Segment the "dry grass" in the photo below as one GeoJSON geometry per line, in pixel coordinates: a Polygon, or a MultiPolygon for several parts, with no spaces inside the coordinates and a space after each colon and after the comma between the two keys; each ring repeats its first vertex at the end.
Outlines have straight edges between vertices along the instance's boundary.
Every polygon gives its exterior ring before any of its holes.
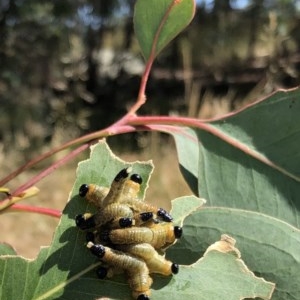
{"type": "MultiPolygon", "coordinates": [[[[191,193],[187,185],[183,180],[179,170],[175,149],[173,145],[168,144],[164,147],[149,151],[145,151],[140,154],[128,153],[124,153],[119,156],[126,161],[145,160],[153,159],[155,169],[150,184],[146,199],[159,206],[162,206],[168,209],[170,208],[170,200],[177,197],[191,193]]],[[[37,254],[41,246],[50,245],[54,230],[58,223],[57,219],[36,214],[24,213],[18,213],[8,213],[0,216],[1,224],[1,242],[6,242],[13,246],[20,255],[29,258],[34,258],[37,254]]],[[[58,169],[51,175],[44,179],[37,185],[41,192],[36,197],[24,201],[28,204],[54,208],[62,210],[65,205],[75,180],[76,165],[58,169]]],[[[33,174],[22,174],[20,181],[25,181],[26,177],[30,178],[33,174]]]]}

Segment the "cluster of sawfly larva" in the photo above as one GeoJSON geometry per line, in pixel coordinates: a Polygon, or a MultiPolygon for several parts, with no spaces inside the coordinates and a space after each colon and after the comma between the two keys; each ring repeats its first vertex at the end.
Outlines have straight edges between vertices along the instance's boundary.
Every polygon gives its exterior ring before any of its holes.
{"type": "Polygon", "coordinates": [[[179,269],[179,265],[164,258],[164,253],[165,249],[174,243],[182,234],[182,228],[178,226],[174,226],[172,222],[172,217],[167,211],[162,208],[158,208],[143,201],[138,198],[142,179],[138,174],[132,174],[129,178],[132,168],[128,167],[120,171],[114,179],[111,185],[110,189],[92,184],[82,184],[79,190],[79,195],[95,205],[97,209],[95,214],[86,213],[76,216],[76,225],[83,230],[89,230],[86,235],[87,241],[87,246],[93,254],[99,258],[102,263],[101,267],[97,270],[98,277],[102,279],[109,278],[118,273],[124,272],[128,280],[129,285],[132,291],[133,298],[139,300],[146,300],[150,299],[150,289],[152,282],[151,273],[157,273],[167,276],[178,273],[179,269]]]}

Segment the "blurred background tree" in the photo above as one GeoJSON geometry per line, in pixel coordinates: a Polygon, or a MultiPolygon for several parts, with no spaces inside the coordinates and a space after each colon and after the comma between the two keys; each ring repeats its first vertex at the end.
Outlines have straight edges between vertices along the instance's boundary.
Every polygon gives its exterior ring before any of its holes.
{"type": "MultiPolygon", "coordinates": [[[[132,17],[135,0],[112,0],[108,1],[90,0],[73,1],[47,0],[0,0],[0,139],[2,172],[6,172],[6,166],[9,161],[17,165],[33,157],[33,153],[38,153],[85,133],[105,127],[123,115],[137,94],[141,72],[144,64],[133,32],[132,17]],[[19,153],[12,157],[8,153],[19,153]]],[[[197,12],[192,24],[161,54],[153,68],[147,90],[149,102],[140,112],[150,114],[176,114],[197,117],[211,117],[239,107],[279,88],[289,88],[299,85],[300,57],[300,8],[298,0],[234,0],[216,0],[212,1],[197,1],[197,12]]],[[[137,146],[129,142],[123,144],[137,146]]]]}

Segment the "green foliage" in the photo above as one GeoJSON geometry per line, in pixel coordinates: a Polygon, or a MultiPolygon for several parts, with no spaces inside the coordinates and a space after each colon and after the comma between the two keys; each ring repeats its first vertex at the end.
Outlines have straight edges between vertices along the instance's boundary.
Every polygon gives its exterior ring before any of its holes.
{"type": "MultiPolygon", "coordinates": [[[[81,232],[76,228],[74,219],[76,215],[91,209],[83,199],[78,196],[78,190],[81,184],[86,183],[96,183],[105,186],[109,186],[117,172],[125,166],[132,165],[135,171],[143,175],[144,183],[142,188],[143,192],[147,186],[148,179],[153,167],[151,163],[136,163],[132,164],[126,163],[118,159],[112,154],[104,143],[92,150],[91,159],[80,163],[77,172],[77,178],[70,197],[71,199],[66,206],[50,247],[42,249],[37,259],[30,261],[17,256],[1,256],[0,264],[1,274],[4,275],[1,285],[0,299],[37,299],[55,299],[63,294],[66,299],[74,299],[76,293],[80,294],[87,290],[93,290],[94,294],[89,297],[96,297],[103,290],[111,285],[108,281],[104,283],[104,288],[90,271],[95,267],[97,263],[85,246],[85,234],[81,232]],[[86,282],[91,276],[94,287],[87,289],[86,282]],[[98,285],[101,289],[96,289],[98,285]],[[73,289],[77,286],[77,290],[73,289]]],[[[129,295],[129,290],[123,283],[123,287],[117,293],[121,298],[122,293],[129,295]]]]}
{"type": "Polygon", "coordinates": [[[236,300],[246,298],[254,298],[259,297],[265,299],[269,299],[273,288],[272,284],[266,282],[260,278],[254,277],[252,273],[246,268],[243,262],[235,257],[234,253],[224,253],[216,251],[210,251],[200,260],[189,266],[182,266],[180,274],[175,280],[171,280],[165,288],[161,290],[155,291],[154,295],[155,299],[171,299],[182,299],[182,296],[194,299],[204,300],[208,299],[213,300],[225,299],[232,300],[236,300]]]}
{"type": "MultiPolygon", "coordinates": [[[[272,300],[299,300],[300,263],[299,248],[300,241],[299,222],[299,155],[300,131],[298,118],[300,111],[300,90],[280,91],[239,111],[218,119],[204,122],[200,120],[176,117],[138,117],[135,112],[144,104],[146,84],[153,59],[193,18],[195,1],[146,1],[138,0],[134,18],[137,37],[147,62],[138,98],[128,114],[110,127],[62,146],[61,150],[77,144],[120,133],[137,131],[142,129],[162,131],[173,135],[177,146],[179,161],[183,175],[194,192],[206,200],[206,206],[202,207],[204,200],[191,195],[172,201],[172,211],[175,223],[183,225],[184,234],[182,239],[166,253],[168,257],[182,264],[180,274],[167,278],[156,276],[153,287],[153,297],[161,299],[181,299],[183,295],[196,299],[238,299],[259,297],[270,300],[275,284],[264,280],[275,282],[276,287],[272,300]],[[238,242],[236,249],[232,238],[238,242]],[[246,265],[258,276],[264,279],[255,276],[246,265]]],[[[90,159],[79,164],[76,181],[50,247],[42,249],[35,260],[30,261],[16,255],[13,249],[3,243],[0,247],[0,270],[2,277],[0,296],[4,299],[72,299],[76,298],[93,299],[100,296],[121,299],[130,297],[129,288],[122,276],[109,280],[98,281],[92,271],[100,263],[86,250],[84,234],[75,227],[74,221],[75,215],[95,209],[78,196],[78,187],[84,183],[95,183],[108,187],[117,172],[125,166],[132,165],[135,172],[140,174],[144,180],[140,197],[144,198],[153,167],[151,162],[143,163],[139,162],[127,163],[115,157],[103,141],[92,148],[90,159]]],[[[42,172],[38,177],[23,186],[23,190],[46,175],[42,172]]],[[[53,171],[65,159],[50,167],[53,171]]],[[[36,5],[40,17],[45,13],[36,5]]]]}
{"type": "Polygon", "coordinates": [[[298,116],[300,109],[299,101],[300,91],[296,89],[291,91],[280,91],[265,99],[247,107],[239,112],[221,118],[215,121],[205,123],[205,128],[194,129],[188,128],[178,134],[174,134],[177,145],[181,167],[194,192],[207,200],[209,205],[228,206],[262,212],[288,222],[299,227],[299,204],[296,197],[299,193],[299,172],[298,147],[300,140],[298,116]]]}
{"type": "Polygon", "coordinates": [[[1,243],[0,246],[0,251],[1,255],[16,255],[16,253],[14,249],[9,245],[5,243],[1,243]]]}
{"type": "Polygon", "coordinates": [[[150,1],[138,0],[136,4],[134,18],[135,33],[145,59],[148,60],[151,55],[154,57],[178,34],[190,23],[194,15],[195,9],[195,2],[192,0],[187,0],[183,1],[179,0],[158,0],[150,1]]]}
{"type": "Polygon", "coordinates": [[[299,205],[298,196],[300,192],[299,173],[298,147],[300,140],[298,116],[300,112],[300,89],[289,91],[281,91],[238,112],[211,122],[205,123],[204,127],[195,129],[187,128],[178,133],[173,134],[177,144],[181,169],[192,189],[199,195],[207,200],[207,206],[212,207],[200,211],[186,219],[185,227],[189,232],[176,246],[178,250],[190,244],[190,239],[195,239],[196,231],[198,242],[191,248],[190,262],[197,258],[199,249],[203,250],[223,231],[235,238],[246,262],[256,273],[277,284],[273,299],[299,299],[300,295],[296,282],[299,282],[300,258],[298,254],[299,242],[299,205]],[[208,239],[207,243],[203,243],[204,236],[208,239]]]}
{"type": "Polygon", "coordinates": [[[272,298],[277,300],[292,299],[294,300],[299,299],[299,294],[298,283],[300,279],[299,271],[300,267],[300,256],[299,252],[300,234],[299,229],[288,224],[278,219],[260,213],[238,209],[219,207],[206,207],[202,209],[194,212],[187,217],[184,222],[184,236],[174,247],[170,249],[169,257],[183,264],[189,264],[195,262],[206,249],[206,247],[216,240],[221,234],[225,232],[236,239],[238,247],[242,254],[242,257],[249,268],[257,274],[268,280],[276,283],[276,288],[272,298]],[[185,250],[185,256],[181,254],[185,250]]]}
{"type": "MultiPolygon", "coordinates": [[[[143,191],[145,190],[153,167],[150,162],[145,163],[137,162],[132,164],[120,160],[111,153],[105,142],[103,142],[92,148],[90,159],[80,163],[78,167],[76,181],[70,196],[70,200],[64,210],[50,247],[42,249],[38,257],[32,261],[27,260],[12,253],[5,247],[1,247],[0,268],[2,279],[0,291],[1,299],[41,300],[46,299],[69,299],[80,298],[86,300],[101,296],[105,296],[114,299],[128,299],[131,292],[122,275],[112,280],[98,280],[93,271],[99,263],[85,246],[85,233],[80,231],[75,225],[74,217],[78,214],[91,210],[86,201],[78,196],[78,189],[82,183],[96,183],[104,186],[108,186],[118,171],[126,166],[132,165],[134,172],[140,173],[144,181],[143,191]]],[[[153,296],[157,299],[181,299],[183,294],[199,299],[220,299],[224,293],[224,289],[228,290],[228,299],[238,300],[244,297],[250,297],[261,296],[267,299],[273,289],[273,285],[253,276],[234,252],[222,253],[219,249],[207,253],[204,258],[189,266],[182,266],[179,274],[170,278],[165,278],[161,276],[154,276],[153,296]],[[232,288],[236,293],[231,292],[232,288]],[[239,285],[239,289],[234,288],[239,285]]],[[[193,212],[197,212],[203,201],[193,196],[181,198],[173,201],[174,224],[179,224],[183,222],[185,217],[193,212]]],[[[188,248],[181,251],[181,256],[185,258],[188,248]]],[[[197,238],[195,242],[191,241],[190,245],[194,248],[197,238]]]]}

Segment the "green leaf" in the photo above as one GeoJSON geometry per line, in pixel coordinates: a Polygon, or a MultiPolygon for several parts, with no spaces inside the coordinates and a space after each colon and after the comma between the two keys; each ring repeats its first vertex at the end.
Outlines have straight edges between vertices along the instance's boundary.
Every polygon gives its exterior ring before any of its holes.
{"type": "Polygon", "coordinates": [[[200,208],[206,201],[203,199],[198,198],[194,196],[184,196],[179,198],[172,200],[172,204],[171,215],[173,216],[175,225],[176,224],[182,224],[185,217],[192,213],[194,211],[200,208]]]}
{"type": "Polygon", "coordinates": [[[300,204],[299,200],[300,188],[300,162],[299,158],[300,128],[299,118],[300,112],[300,89],[280,91],[239,111],[220,118],[206,122],[200,122],[198,127],[169,131],[174,136],[177,146],[181,171],[192,189],[207,200],[207,205],[214,207],[196,211],[184,221],[185,235],[168,253],[169,257],[182,263],[190,263],[196,261],[204,250],[216,237],[225,232],[237,239],[237,244],[243,255],[244,260],[251,269],[277,285],[273,299],[282,299],[293,300],[300,299],[299,284],[300,280],[299,247],[300,204]]]}
{"type": "Polygon", "coordinates": [[[274,284],[265,281],[261,278],[256,277],[252,274],[239,257],[239,251],[227,242],[226,241],[222,240],[209,247],[204,257],[200,259],[190,266],[182,266],[180,270],[180,280],[171,279],[164,289],[153,293],[155,299],[163,299],[165,295],[165,299],[182,299],[183,296],[199,300],[220,300],[218,299],[235,300],[259,297],[265,299],[270,299],[274,288],[274,284]]]}
{"type": "Polygon", "coordinates": [[[180,166],[180,170],[186,181],[189,185],[192,191],[198,196],[198,184],[199,162],[199,140],[197,135],[197,131],[198,130],[186,127],[181,128],[177,128],[179,129],[174,132],[170,131],[170,134],[172,134],[175,140],[176,144],[179,161],[180,166]]]}
{"type": "MultiPolygon", "coordinates": [[[[81,184],[86,183],[96,183],[103,186],[110,186],[111,182],[120,169],[132,165],[134,171],[140,174],[144,180],[141,188],[142,192],[141,197],[144,195],[153,166],[151,162],[143,163],[127,163],[115,157],[104,142],[100,142],[97,146],[92,147],[90,159],[80,163],[77,172],[77,178],[75,183],[68,203],[63,212],[63,215],[57,228],[51,246],[45,249],[42,249],[37,259],[33,261],[27,260],[17,256],[4,257],[0,257],[0,274],[3,274],[3,279],[0,291],[1,299],[20,299],[24,300],[59,299],[77,299],[82,298],[82,293],[86,293],[85,299],[93,299],[99,295],[103,295],[111,289],[112,283],[108,281],[99,281],[94,275],[93,269],[97,264],[97,260],[91,255],[85,246],[85,234],[76,228],[74,219],[76,215],[87,211],[91,211],[94,209],[88,206],[86,201],[78,196],[78,190],[81,184]]],[[[130,299],[130,291],[127,285],[123,281],[120,288],[116,289],[115,286],[120,284],[113,283],[114,289],[112,296],[117,298],[121,298],[125,295],[130,299]]]]}
{"type": "Polygon", "coordinates": [[[288,222],[293,225],[299,227],[300,223],[300,202],[298,201],[300,192],[300,163],[299,156],[300,134],[300,124],[299,120],[300,110],[300,89],[278,92],[263,100],[250,105],[242,110],[211,122],[204,123],[203,128],[182,129],[183,133],[173,133],[179,152],[179,158],[182,170],[192,189],[198,189],[198,194],[207,200],[207,205],[232,207],[261,212],[288,222]]]}
{"type": "Polygon", "coordinates": [[[15,255],[16,253],[15,249],[10,245],[6,243],[0,243],[0,256],[5,255],[15,255]]]}
{"type": "Polygon", "coordinates": [[[213,208],[207,207],[195,211],[184,220],[184,236],[170,250],[168,254],[170,259],[177,261],[182,264],[189,264],[195,262],[202,254],[208,245],[212,243],[223,233],[230,235],[237,241],[236,245],[242,254],[242,258],[250,269],[267,280],[276,283],[276,289],[271,300],[293,300],[300,299],[300,291],[299,287],[300,277],[300,253],[299,249],[300,241],[300,231],[294,227],[284,222],[269,216],[254,212],[228,208],[213,208]]]}
{"type": "Polygon", "coordinates": [[[134,18],[134,23],[135,33],[141,48],[143,55],[147,61],[151,55],[154,57],[177,35],[191,22],[195,12],[195,0],[138,0],[135,5],[134,18]]]}
{"type": "MultiPolygon", "coordinates": [[[[149,177],[153,168],[151,162],[145,163],[125,163],[114,156],[104,142],[100,143],[92,148],[90,159],[80,163],[77,172],[77,178],[70,196],[70,200],[63,211],[63,215],[55,232],[52,244],[48,248],[42,248],[36,260],[27,260],[16,255],[0,256],[0,273],[2,277],[0,289],[0,299],[40,300],[45,299],[79,299],[90,300],[101,297],[107,297],[113,299],[130,299],[131,292],[125,279],[121,276],[117,276],[109,280],[97,280],[94,270],[100,263],[86,248],[85,233],[79,230],[75,225],[74,219],[77,214],[93,210],[86,201],[78,196],[78,189],[82,183],[95,183],[105,186],[109,186],[115,175],[122,167],[132,165],[134,172],[140,173],[144,180],[142,190],[142,197],[147,186],[149,177]]],[[[206,299],[214,299],[216,287],[220,291],[225,288],[222,282],[226,283],[228,294],[239,295],[229,299],[240,299],[243,295],[249,297],[256,295],[263,295],[267,300],[272,286],[256,278],[251,274],[251,280],[244,279],[245,268],[237,267],[241,264],[229,255],[222,254],[222,257],[208,255],[202,260],[191,266],[183,266],[178,275],[168,277],[154,276],[153,292],[154,298],[163,300],[172,298],[181,299],[183,295],[196,295],[194,299],[201,299],[203,294],[207,295],[206,299]],[[243,290],[235,292],[236,277],[241,279],[240,283],[244,285],[243,290]],[[214,270],[219,263],[223,263],[217,278],[214,270]],[[228,278],[228,268],[231,269],[232,277],[228,278]],[[228,288],[229,281],[231,282],[232,294],[228,288]],[[255,289],[252,287],[258,283],[259,288],[255,289]],[[194,288],[202,286],[204,290],[194,288]]],[[[203,201],[193,196],[188,196],[174,201],[174,213],[177,221],[182,222],[183,217],[192,212],[196,212],[203,201]]],[[[186,255],[183,250],[182,255],[186,255]]]]}
{"type": "Polygon", "coordinates": [[[37,259],[33,260],[28,260],[22,257],[14,255],[8,256],[0,256],[0,271],[2,275],[0,289],[0,299],[23,299],[25,300],[34,299],[34,293],[38,284],[40,278],[39,269],[41,268],[47,257],[48,252],[48,248],[43,248],[38,255],[37,259]]]}

